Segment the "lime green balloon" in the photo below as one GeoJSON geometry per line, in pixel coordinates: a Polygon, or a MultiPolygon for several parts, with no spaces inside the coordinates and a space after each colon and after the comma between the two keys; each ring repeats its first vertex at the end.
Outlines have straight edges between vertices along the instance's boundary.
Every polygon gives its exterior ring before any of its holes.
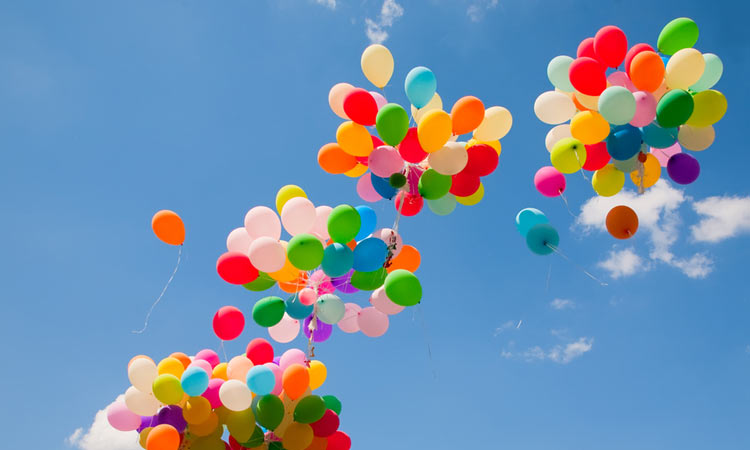
{"type": "Polygon", "coordinates": [[[584,144],[577,139],[571,137],[561,139],[555,144],[550,155],[550,160],[553,166],[561,172],[567,174],[575,173],[580,170],[585,163],[586,159],[586,150],[584,144]]]}
{"type": "Polygon", "coordinates": [[[405,306],[413,306],[420,302],[422,295],[422,287],[417,277],[412,273],[403,269],[397,269],[387,275],[385,282],[385,293],[389,299],[398,305],[405,306]]]}
{"type": "Polygon", "coordinates": [[[721,60],[717,55],[711,53],[707,53],[703,55],[705,63],[704,71],[699,81],[690,87],[691,91],[698,92],[703,91],[711,88],[719,81],[723,73],[723,64],[721,60]]]}
{"type": "Polygon", "coordinates": [[[310,395],[300,399],[294,410],[294,420],[299,423],[308,424],[318,421],[323,417],[327,408],[324,400],[320,396],[314,395],[310,395]]]}
{"type": "Polygon", "coordinates": [[[392,146],[396,146],[403,140],[407,133],[409,128],[409,116],[405,109],[396,103],[390,103],[383,106],[379,111],[376,117],[376,129],[381,139],[386,143],[392,146]]]}
{"type": "Polygon", "coordinates": [[[450,176],[441,174],[433,169],[427,169],[420,177],[418,184],[419,193],[425,200],[436,200],[446,195],[449,191],[452,185],[452,177],[450,176]]]}
{"type": "Polygon", "coordinates": [[[262,396],[257,405],[256,410],[256,419],[258,424],[268,429],[273,430],[281,423],[284,417],[284,405],[281,399],[275,395],[270,394],[262,396]]]}
{"type": "Polygon", "coordinates": [[[245,288],[251,291],[258,292],[266,290],[272,287],[276,284],[276,280],[272,279],[267,273],[258,271],[259,273],[258,277],[254,281],[241,285],[245,288]]]}
{"type": "Polygon", "coordinates": [[[714,124],[720,120],[726,112],[728,107],[726,98],[721,92],[714,90],[707,90],[699,92],[693,96],[694,104],[694,109],[692,114],[689,118],[686,123],[691,126],[696,127],[706,127],[714,124]]]}
{"type": "Polygon", "coordinates": [[[657,104],[656,113],[656,119],[659,125],[663,128],[674,128],[685,123],[692,115],[694,108],[694,101],[693,96],[686,91],[681,89],[674,89],[664,94],[657,104]]]}
{"type": "Polygon", "coordinates": [[[371,272],[354,272],[349,283],[355,288],[366,291],[371,291],[376,289],[383,285],[387,275],[387,272],[385,268],[381,268],[371,272]]]}
{"type": "Polygon", "coordinates": [[[267,328],[275,325],[279,323],[283,317],[286,306],[284,300],[279,297],[274,296],[270,296],[258,300],[255,304],[252,311],[253,320],[259,325],[267,328]]]}
{"type": "Polygon", "coordinates": [[[327,408],[333,411],[338,415],[341,415],[342,405],[339,399],[332,395],[326,395],[322,397],[324,401],[327,408]]]}
{"type": "Polygon", "coordinates": [[[184,392],[182,388],[180,379],[172,374],[163,374],[156,377],[153,382],[152,389],[155,398],[165,405],[176,404],[180,402],[184,396],[184,392]]]}
{"type": "Polygon", "coordinates": [[[265,435],[262,429],[256,425],[252,435],[249,440],[241,444],[243,447],[250,448],[261,446],[265,441],[265,435]]]}
{"type": "Polygon", "coordinates": [[[697,25],[692,19],[686,18],[677,18],[668,23],[662,30],[659,35],[657,42],[658,51],[666,55],[672,55],[681,49],[693,47],[697,41],[699,36],[699,30],[697,25]]]}
{"type": "Polygon", "coordinates": [[[358,211],[352,205],[339,205],[332,210],[329,216],[327,226],[331,241],[346,244],[355,238],[361,226],[361,218],[358,211]]]}
{"type": "Polygon", "coordinates": [[[306,271],[312,270],[319,266],[323,260],[324,250],[322,243],[317,237],[311,234],[298,234],[289,241],[287,248],[287,257],[294,267],[306,271]]]}

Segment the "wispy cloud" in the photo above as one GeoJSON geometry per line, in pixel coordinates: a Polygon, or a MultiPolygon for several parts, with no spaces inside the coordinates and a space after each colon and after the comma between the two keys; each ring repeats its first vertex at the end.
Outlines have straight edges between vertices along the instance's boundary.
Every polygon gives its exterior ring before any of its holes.
{"type": "Polygon", "coordinates": [[[471,3],[467,10],[467,15],[471,21],[475,22],[479,22],[483,19],[485,15],[488,10],[496,8],[498,6],[499,0],[476,0],[472,3],[471,3]]]}
{"type": "MultiPolygon", "coordinates": [[[[81,428],[76,429],[72,434],[65,439],[65,443],[71,447],[82,450],[143,450],[138,441],[138,434],[134,432],[124,432],[114,429],[108,422],[106,412],[107,407],[96,413],[92,424],[85,430],[81,428]]],[[[121,395],[114,401],[123,400],[124,396],[121,395]]]]}
{"type": "Polygon", "coordinates": [[[337,5],[337,1],[335,0],[315,0],[316,3],[324,6],[332,10],[334,10],[335,9],[337,5]]]}
{"type": "Polygon", "coordinates": [[[394,0],[384,0],[379,14],[376,20],[365,18],[366,34],[371,43],[376,44],[382,43],[387,39],[389,35],[387,30],[392,27],[395,20],[404,15],[404,8],[394,0]]]}
{"type": "Polygon", "coordinates": [[[593,338],[581,337],[576,340],[562,344],[558,344],[546,350],[537,345],[526,349],[518,353],[513,353],[512,351],[505,349],[501,351],[501,356],[507,359],[516,358],[520,358],[527,362],[531,362],[548,360],[560,364],[567,364],[592,350],[593,346],[593,338]]]}
{"type": "Polygon", "coordinates": [[[550,305],[553,309],[558,310],[570,309],[575,308],[575,304],[572,300],[557,298],[550,302],[550,305]]]}
{"type": "Polygon", "coordinates": [[[519,329],[522,323],[522,319],[517,322],[513,320],[510,320],[503,323],[503,324],[496,328],[493,334],[496,336],[503,333],[503,332],[514,329],[519,329]]]}
{"type": "Polygon", "coordinates": [[[694,203],[693,208],[702,218],[700,222],[690,227],[693,239],[700,242],[708,242],[715,243],[741,234],[750,232],[750,197],[724,196],[714,196],[694,203]]]}

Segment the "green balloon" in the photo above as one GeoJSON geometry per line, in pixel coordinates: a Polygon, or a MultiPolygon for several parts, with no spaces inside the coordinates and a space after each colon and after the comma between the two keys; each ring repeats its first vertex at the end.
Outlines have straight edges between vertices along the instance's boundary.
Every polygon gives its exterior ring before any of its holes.
{"type": "Polygon", "coordinates": [[[327,224],[329,234],[332,241],[344,244],[348,243],[356,237],[361,225],[361,218],[357,210],[352,205],[339,205],[332,210],[329,216],[327,224]]]}
{"type": "Polygon", "coordinates": [[[338,415],[342,414],[341,413],[342,405],[339,399],[332,395],[326,395],[322,397],[324,401],[327,408],[333,411],[338,415]]]}
{"type": "Polygon", "coordinates": [[[253,281],[249,283],[243,285],[243,287],[251,291],[257,292],[266,290],[272,287],[276,284],[276,280],[273,280],[267,273],[259,271],[258,277],[253,281]]]}
{"type": "Polygon", "coordinates": [[[636,102],[634,96],[627,88],[620,86],[610,86],[601,93],[598,100],[598,108],[599,112],[606,121],[613,125],[623,125],[629,123],[634,117],[636,110],[636,102]]]}
{"type": "Polygon", "coordinates": [[[284,406],[282,400],[276,395],[269,394],[262,396],[257,405],[256,421],[260,425],[268,429],[273,430],[280,424],[284,417],[284,406]]]}
{"type": "Polygon", "coordinates": [[[315,422],[321,419],[325,413],[326,409],[326,403],[320,396],[314,395],[310,395],[301,399],[297,404],[294,410],[294,420],[299,423],[308,424],[315,422]]]}
{"type": "Polygon", "coordinates": [[[689,119],[693,112],[694,106],[694,101],[692,96],[687,91],[679,89],[674,89],[664,94],[657,104],[656,113],[656,118],[659,125],[663,128],[674,128],[685,123],[689,119]]]}
{"type": "Polygon", "coordinates": [[[281,441],[271,441],[268,446],[268,450],[285,450],[281,441]]]}
{"type": "Polygon", "coordinates": [[[406,176],[401,173],[393,173],[389,178],[389,183],[391,187],[398,189],[402,187],[406,184],[407,181],[406,176]]]}
{"type": "Polygon", "coordinates": [[[264,433],[262,429],[256,425],[251,437],[247,442],[241,443],[243,447],[251,448],[261,446],[265,441],[265,437],[264,433]]]}
{"type": "Polygon", "coordinates": [[[267,328],[275,325],[279,323],[283,317],[286,306],[284,300],[279,297],[274,296],[270,296],[258,300],[255,304],[252,311],[253,320],[259,325],[267,328]]]}
{"type": "Polygon", "coordinates": [[[441,174],[433,169],[427,169],[420,177],[418,184],[418,189],[421,196],[427,200],[436,200],[446,195],[449,191],[452,185],[452,177],[450,176],[441,174]]]}
{"type": "Polygon", "coordinates": [[[389,299],[398,305],[405,306],[413,306],[420,302],[422,295],[422,287],[417,277],[409,271],[402,269],[397,269],[390,273],[385,280],[385,293],[389,299]]]}
{"type": "Polygon", "coordinates": [[[440,216],[444,216],[449,214],[453,212],[457,206],[457,202],[456,197],[452,194],[447,194],[441,198],[434,200],[427,200],[427,204],[429,209],[435,214],[440,216]]]}
{"type": "Polygon", "coordinates": [[[372,291],[383,285],[387,275],[388,275],[385,268],[381,268],[371,272],[361,272],[355,271],[352,275],[350,283],[355,288],[366,291],[372,291]]]}
{"type": "Polygon", "coordinates": [[[312,270],[319,266],[323,260],[324,250],[323,246],[318,238],[311,234],[298,234],[289,241],[287,248],[287,257],[294,267],[306,271],[312,270]]]}
{"type": "Polygon", "coordinates": [[[381,139],[386,143],[392,146],[396,146],[403,140],[407,133],[409,128],[409,116],[405,109],[396,103],[390,103],[383,106],[379,111],[376,117],[376,129],[381,139]]]}
{"type": "Polygon", "coordinates": [[[686,18],[677,18],[668,23],[662,30],[659,35],[657,43],[658,50],[665,55],[672,55],[681,49],[693,47],[697,41],[699,36],[699,30],[697,25],[692,19],[686,18]]]}

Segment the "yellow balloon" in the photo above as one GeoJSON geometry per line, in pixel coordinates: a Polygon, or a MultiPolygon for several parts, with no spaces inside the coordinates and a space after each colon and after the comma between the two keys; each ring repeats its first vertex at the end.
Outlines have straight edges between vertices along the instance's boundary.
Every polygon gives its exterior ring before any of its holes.
{"type": "Polygon", "coordinates": [[[380,44],[374,44],[367,47],[362,54],[361,59],[361,66],[363,73],[372,84],[379,88],[383,88],[389,81],[394,71],[394,60],[392,55],[388,48],[380,44]]]}
{"type": "Polygon", "coordinates": [[[310,425],[301,423],[293,422],[287,428],[282,440],[283,447],[287,450],[304,450],[312,443],[313,437],[313,431],[310,425]]]}
{"type": "Polygon", "coordinates": [[[182,400],[184,393],[182,389],[180,379],[172,374],[161,374],[154,380],[152,388],[155,398],[165,405],[177,404],[182,400]]]}
{"type": "Polygon", "coordinates": [[[443,104],[441,97],[436,92],[432,99],[424,106],[422,108],[418,109],[411,105],[411,112],[412,116],[418,125],[425,114],[433,110],[442,110],[443,104]]]}
{"type": "Polygon", "coordinates": [[[418,139],[420,144],[424,151],[431,153],[440,149],[448,142],[452,135],[452,121],[451,117],[447,112],[440,110],[434,110],[427,113],[418,124],[418,139]]]}
{"type": "Polygon", "coordinates": [[[472,206],[478,204],[482,199],[484,195],[484,188],[482,183],[480,181],[480,185],[477,191],[469,196],[465,197],[460,197],[456,196],[456,201],[461,204],[467,206],[472,206]]]}
{"type": "Polygon", "coordinates": [[[298,197],[302,197],[307,198],[307,195],[303,189],[298,186],[294,185],[286,185],[280,189],[277,193],[276,198],[276,207],[279,214],[280,214],[283,207],[290,199],[298,197]]]}
{"type": "Polygon", "coordinates": [[[474,138],[481,141],[491,141],[498,140],[505,136],[511,129],[513,120],[509,110],[500,106],[493,106],[485,110],[485,116],[482,122],[473,133],[474,138]]]}
{"type": "Polygon", "coordinates": [[[598,111],[598,104],[599,96],[591,96],[583,94],[579,92],[575,91],[573,94],[578,102],[583,106],[588,109],[594,111],[598,111]]]}
{"type": "Polygon", "coordinates": [[[217,415],[215,412],[211,412],[208,417],[205,421],[198,424],[190,424],[188,428],[189,432],[194,435],[201,437],[211,435],[219,426],[219,420],[217,415]]]}
{"type": "Polygon", "coordinates": [[[142,448],[146,449],[147,447],[146,446],[148,435],[153,428],[154,427],[147,427],[142,430],[139,435],[139,444],[140,444],[142,448]]]}
{"type": "Polygon", "coordinates": [[[326,379],[327,375],[327,368],[322,362],[315,360],[312,361],[310,361],[309,368],[309,385],[312,390],[319,388],[323,384],[326,379]]]}
{"type": "MultiPolygon", "coordinates": [[[[654,185],[659,179],[661,175],[661,166],[657,158],[653,154],[649,153],[646,156],[646,160],[643,164],[643,181],[641,185],[640,169],[631,172],[630,177],[633,183],[638,187],[648,188],[654,185]]],[[[641,164],[639,161],[639,167],[641,164]]]]}
{"type": "Polygon", "coordinates": [[[184,365],[177,359],[173,357],[168,357],[161,360],[157,366],[157,372],[159,375],[166,374],[171,374],[179,378],[181,377],[185,369],[184,365]]]}
{"type": "Polygon", "coordinates": [[[217,415],[218,420],[220,424],[224,424],[226,423],[229,416],[229,415],[233,412],[224,406],[219,406],[221,407],[217,407],[214,411],[217,415]]]}
{"type": "Polygon", "coordinates": [[[357,178],[367,172],[368,168],[369,167],[365,165],[360,163],[356,163],[358,164],[355,167],[344,173],[347,177],[353,178],[357,178]]]}
{"type": "Polygon", "coordinates": [[[683,125],[679,128],[678,135],[678,140],[682,147],[688,150],[695,151],[702,151],[709,147],[713,142],[715,138],[715,132],[712,126],[702,127],[695,127],[688,125],[683,125]]]}
{"type": "Polygon", "coordinates": [[[610,125],[597,111],[581,111],[575,115],[571,121],[570,128],[570,132],[573,138],[577,139],[585,145],[593,145],[607,138],[610,132],[610,125]]]}
{"type": "Polygon", "coordinates": [[[249,440],[252,435],[255,428],[255,418],[251,408],[241,411],[233,411],[229,413],[225,423],[230,434],[239,442],[245,442],[249,440]]]}
{"type": "Polygon", "coordinates": [[[550,153],[550,160],[553,166],[562,173],[569,174],[579,171],[585,163],[586,159],[586,148],[582,142],[574,138],[563,138],[557,142],[550,153]]]}
{"type": "Polygon", "coordinates": [[[342,123],[337,129],[336,138],[339,145],[345,152],[355,156],[368,156],[373,150],[373,142],[370,134],[365,126],[349,121],[342,123]]]}
{"type": "Polygon", "coordinates": [[[226,381],[228,380],[227,371],[227,367],[228,363],[224,362],[222,362],[213,368],[212,374],[211,378],[218,378],[222,379],[226,381]]]}
{"type": "Polygon", "coordinates": [[[720,120],[726,112],[727,108],[727,101],[725,97],[721,92],[714,90],[706,90],[698,93],[693,96],[694,104],[694,109],[692,114],[685,124],[696,127],[706,127],[714,124],[720,120]]]}
{"type": "Polygon", "coordinates": [[[201,396],[194,397],[190,397],[185,405],[183,409],[183,417],[188,424],[200,424],[206,421],[211,413],[212,409],[209,400],[201,396]]]}
{"type": "Polygon", "coordinates": [[[705,60],[701,52],[693,48],[685,48],[678,51],[670,57],[666,65],[665,74],[665,79],[667,86],[672,89],[687,89],[698,81],[701,77],[705,68],[705,60]]]}
{"type": "Polygon", "coordinates": [[[486,141],[478,141],[477,139],[471,138],[467,143],[465,147],[467,149],[475,145],[483,144],[488,145],[495,149],[498,155],[500,155],[502,149],[500,140],[486,141]]]}
{"type": "Polygon", "coordinates": [[[596,170],[592,178],[592,185],[597,194],[604,197],[609,197],[618,193],[624,186],[625,178],[625,174],[619,170],[612,164],[607,164],[603,169],[596,170]]]}

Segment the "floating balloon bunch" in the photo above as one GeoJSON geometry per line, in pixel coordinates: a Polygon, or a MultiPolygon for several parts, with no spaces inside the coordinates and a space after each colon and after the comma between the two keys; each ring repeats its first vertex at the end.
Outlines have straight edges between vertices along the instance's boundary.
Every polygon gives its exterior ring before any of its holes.
{"type": "Polygon", "coordinates": [[[216,352],[206,349],[191,357],[183,353],[173,353],[156,364],[149,356],[138,355],[128,363],[128,377],[132,385],[126,391],[123,399],[112,404],[107,410],[107,417],[111,427],[124,432],[138,431],[140,444],[147,450],[203,449],[208,450],[240,449],[333,450],[348,450],[351,445],[350,437],[339,429],[340,401],[333,395],[320,396],[311,393],[321,387],[327,377],[327,369],[321,361],[308,360],[303,350],[291,349],[275,358],[272,345],[263,339],[254,339],[249,344],[245,353],[234,357],[229,362],[221,362],[216,352]],[[226,428],[229,434],[228,443],[221,440],[226,428]]]}
{"type": "MultiPolygon", "coordinates": [[[[474,96],[466,96],[456,101],[449,113],[443,110],[442,100],[438,94],[436,77],[430,69],[421,66],[411,69],[405,79],[405,93],[411,105],[411,120],[405,108],[396,103],[388,103],[383,94],[343,83],[336,84],[329,92],[329,104],[334,113],[345,120],[337,129],[336,142],[324,145],[318,152],[318,161],[322,169],[329,173],[358,177],[357,192],[364,201],[373,202],[383,199],[395,199],[395,207],[400,215],[413,216],[421,211],[425,201],[435,214],[446,215],[452,212],[457,204],[474,205],[482,199],[485,190],[480,178],[490,174],[496,169],[501,149],[499,140],[507,134],[512,125],[512,116],[505,107],[495,106],[486,109],[482,101],[474,96]],[[458,136],[474,133],[468,142],[457,142],[458,136]]],[[[394,68],[394,60],[389,50],[382,45],[375,44],[366,48],[361,57],[362,72],[371,83],[381,89],[390,81],[394,68]]]]}
{"type": "Polygon", "coordinates": [[[276,285],[289,296],[286,300],[278,296],[268,296],[256,301],[252,311],[252,318],[259,325],[269,329],[269,335],[278,342],[291,342],[299,333],[301,320],[305,336],[311,341],[322,342],[330,337],[334,324],[347,333],[361,332],[373,338],[386,333],[389,323],[388,316],[420,302],[422,294],[421,284],[414,274],[420,263],[420,254],[413,246],[405,245],[395,229],[377,227],[376,212],[368,206],[315,206],[299,186],[288,185],[277,193],[276,207],[281,216],[266,206],[253,207],[245,217],[245,226],[232,231],[227,238],[227,251],[217,260],[217,272],[228,283],[239,284],[252,291],[265,291],[276,285]],[[352,302],[345,303],[339,295],[353,294],[359,291],[373,291],[370,300],[372,306],[363,308],[352,302]],[[288,242],[281,239],[282,226],[291,237],[288,242]]]}

